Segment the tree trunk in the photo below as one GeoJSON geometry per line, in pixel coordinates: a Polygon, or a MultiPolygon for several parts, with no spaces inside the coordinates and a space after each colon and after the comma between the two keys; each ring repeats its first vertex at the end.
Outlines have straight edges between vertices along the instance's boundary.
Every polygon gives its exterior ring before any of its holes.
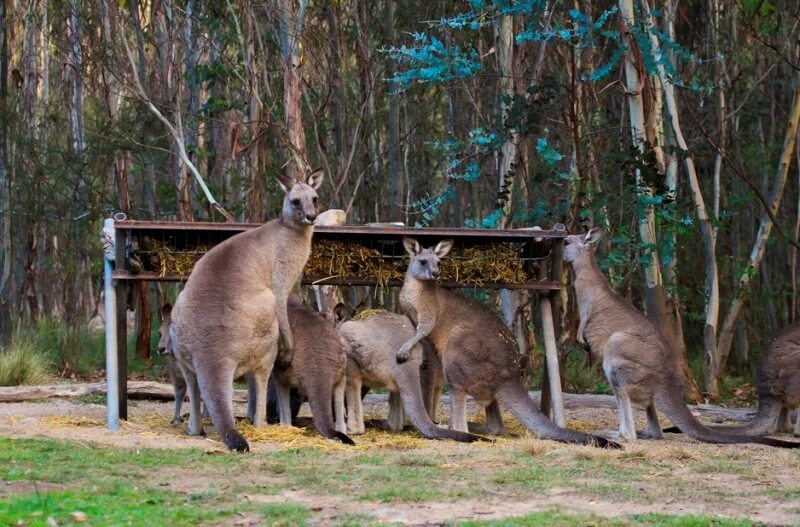
{"type": "MultiPolygon", "coordinates": [[[[498,204],[503,210],[497,227],[501,229],[505,228],[511,220],[517,153],[518,132],[511,129],[509,138],[503,144],[498,162],[498,173],[499,177],[498,192],[498,204]]],[[[513,16],[502,16],[499,25],[497,25],[496,46],[500,72],[500,88],[504,97],[501,109],[503,121],[507,118],[508,106],[505,101],[513,97],[515,93],[514,74],[514,53],[513,16]]]]}
{"type": "MultiPolygon", "coordinates": [[[[651,48],[656,60],[658,77],[664,96],[670,124],[678,147],[684,154],[686,172],[689,179],[693,200],[700,225],[705,250],[706,266],[706,321],[704,333],[704,354],[707,362],[715,358],[715,339],[719,308],[719,284],[715,249],[716,238],[705,204],[692,158],[688,154],[688,146],[683,136],[674,91],[674,87],[661,61],[662,53],[650,17],[644,17],[650,40],[651,48]]],[[[692,380],[685,358],[685,354],[681,353],[681,366],[691,391],[692,380]]],[[[643,11],[648,14],[650,10],[647,0],[642,0],[643,11]]],[[[717,394],[709,383],[706,377],[706,389],[713,394],[717,394]]]]}
{"type": "Polygon", "coordinates": [[[295,0],[278,0],[278,16],[280,23],[280,41],[284,87],[284,111],[287,130],[287,145],[289,160],[287,167],[287,175],[296,180],[302,179],[306,171],[307,163],[305,137],[301,113],[302,87],[300,68],[301,64],[301,56],[300,49],[305,13],[308,1],[300,0],[295,5],[295,0]]]}
{"type": "MultiPolygon", "coordinates": [[[[400,97],[397,83],[391,83],[389,89],[390,93],[388,99],[389,111],[387,123],[389,183],[389,221],[402,221],[402,212],[400,207],[402,199],[403,189],[402,180],[399,170],[399,141],[400,97]]],[[[386,38],[392,43],[396,37],[394,27],[394,23],[396,7],[396,0],[386,0],[385,14],[386,38]]],[[[456,221],[460,227],[460,215],[456,213],[456,221]]],[[[458,206],[460,199],[457,195],[454,203],[458,206]]]]}
{"type": "Polygon", "coordinates": [[[0,271],[0,350],[10,343],[12,330],[11,315],[12,310],[11,289],[10,285],[11,275],[12,248],[11,237],[11,213],[12,207],[10,181],[8,166],[7,130],[8,94],[7,84],[8,72],[8,39],[6,30],[8,21],[7,16],[7,0],[0,0],[0,194],[3,205],[0,209],[0,271]]]}
{"type": "MultiPolygon", "coordinates": [[[[750,289],[751,283],[764,256],[773,225],[770,215],[765,211],[761,215],[758,233],[750,254],[748,263],[738,280],[736,294],[725,318],[719,337],[718,346],[718,358],[713,374],[718,380],[721,376],[728,359],[733,338],[736,322],[743,308],[750,289]]],[[[800,74],[796,74],[795,79],[793,101],[784,138],[784,146],[778,167],[774,176],[769,203],[769,210],[775,217],[780,206],[794,150],[800,119],[800,74]]]]}
{"type": "MultiPolygon", "coordinates": [[[[645,291],[648,316],[667,334],[669,338],[673,338],[672,331],[667,319],[663,291],[663,281],[660,269],[659,255],[653,248],[657,246],[658,241],[656,236],[655,215],[652,205],[640,205],[638,225],[645,258],[641,259],[645,278],[645,291]]],[[[624,66],[626,81],[626,89],[633,145],[644,152],[645,142],[645,114],[642,90],[645,80],[640,76],[634,51],[635,42],[627,30],[625,36],[628,47],[624,66]]],[[[632,28],[635,24],[633,0],[618,0],[620,12],[627,26],[632,28]]],[[[652,189],[646,186],[641,176],[641,171],[636,169],[636,183],[640,193],[639,199],[652,197],[652,189]]]]}

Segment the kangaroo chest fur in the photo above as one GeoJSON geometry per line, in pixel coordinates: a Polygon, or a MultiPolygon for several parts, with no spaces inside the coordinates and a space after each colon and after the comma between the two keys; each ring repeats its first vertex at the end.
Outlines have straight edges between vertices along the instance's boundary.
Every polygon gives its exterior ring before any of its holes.
{"type": "Polygon", "coordinates": [[[477,399],[488,401],[493,400],[495,388],[509,379],[518,377],[520,369],[520,359],[515,340],[506,326],[492,313],[478,302],[439,288],[435,284],[406,279],[400,295],[400,306],[418,326],[426,327],[432,323],[432,329],[428,338],[440,355],[448,382],[458,385],[477,399]]]}

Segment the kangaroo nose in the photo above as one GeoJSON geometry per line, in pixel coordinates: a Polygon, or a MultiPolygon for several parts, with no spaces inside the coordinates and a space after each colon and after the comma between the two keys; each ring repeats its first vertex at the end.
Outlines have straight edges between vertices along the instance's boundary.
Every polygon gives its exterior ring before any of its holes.
{"type": "Polygon", "coordinates": [[[313,222],[316,218],[317,216],[316,212],[308,212],[310,213],[306,213],[306,218],[309,222],[313,222]]]}
{"type": "Polygon", "coordinates": [[[435,269],[431,271],[431,275],[435,278],[439,276],[440,273],[438,269],[435,269]]]}

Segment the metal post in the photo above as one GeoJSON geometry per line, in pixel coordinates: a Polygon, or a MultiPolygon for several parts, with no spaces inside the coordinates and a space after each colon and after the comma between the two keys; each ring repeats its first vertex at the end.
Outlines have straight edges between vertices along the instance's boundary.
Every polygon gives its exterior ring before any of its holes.
{"type": "MultiPolygon", "coordinates": [[[[118,280],[114,284],[116,300],[116,318],[117,364],[118,400],[119,418],[127,421],[127,309],[127,299],[128,285],[127,280],[118,280]]],[[[115,270],[126,270],[127,266],[126,243],[126,230],[115,228],[115,270]]],[[[123,221],[127,217],[122,213],[117,213],[114,217],[115,221],[123,221]]]]}
{"type": "MultiPolygon", "coordinates": [[[[104,305],[106,352],[107,403],[107,428],[112,431],[117,431],[119,427],[119,408],[118,404],[119,393],[118,374],[116,320],[116,296],[112,281],[112,261],[104,255],[104,305]]],[[[113,229],[114,219],[104,219],[104,229],[113,229]]]]}

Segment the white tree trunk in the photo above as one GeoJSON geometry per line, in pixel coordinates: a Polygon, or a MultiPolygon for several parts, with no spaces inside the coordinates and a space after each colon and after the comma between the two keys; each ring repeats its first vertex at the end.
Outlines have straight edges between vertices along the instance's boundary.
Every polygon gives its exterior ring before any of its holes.
{"type": "MultiPolygon", "coordinates": [[[[706,367],[706,391],[718,396],[719,390],[715,375],[718,361],[716,346],[716,331],[719,315],[719,283],[716,256],[716,237],[704,200],[693,160],[689,155],[685,155],[685,169],[689,180],[692,197],[698,219],[703,240],[706,263],[706,301],[704,339],[704,355],[706,367]]],[[[648,17],[646,23],[657,68],[658,74],[662,87],[672,129],[679,149],[684,152],[688,152],[688,146],[682,134],[673,84],[667,75],[661,59],[662,55],[659,42],[648,17]]],[[[647,0],[642,0],[642,7],[645,12],[651,12],[647,0]]]]}
{"type": "MultiPolygon", "coordinates": [[[[719,359],[717,375],[721,374],[729,356],[737,319],[743,309],[746,298],[751,285],[751,280],[756,274],[764,255],[773,225],[770,215],[765,211],[761,215],[759,230],[747,264],[738,281],[736,295],[725,318],[720,332],[718,344],[719,359]]],[[[769,203],[770,211],[774,217],[777,213],[780,206],[795,146],[800,118],[800,73],[795,78],[794,96],[784,139],[784,145],[779,164],[773,179],[772,188],[769,203]]]]}
{"type": "MultiPolygon", "coordinates": [[[[511,219],[511,212],[514,188],[514,167],[516,163],[518,149],[517,146],[519,138],[516,130],[512,130],[511,135],[501,148],[498,170],[499,177],[498,196],[506,196],[502,203],[502,214],[498,225],[500,229],[506,228],[511,219]]],[[[513,97],[515,93],[514,76],[514,49],[513,16],[503,16],[497,28],[496,38],[497,42],[496,46],[501,78],[500,84],[503,95],[507,97],[513,97]]],[[[503,119],[507,117],[506,113],[508,109],[506,104],[501,104],[503,119]]]]}
{"type": "MultiPolygon", "coordinates": [[[[644,152],[645,134],[645,116],[642,92],[643,80],[640,76],[633,50],[636,42],[626,33],[629,49],[626,54],[624,66],[626,81],[626,89],[629,111],[629,115],[633,144],[644,152]]],[[[647,249],[648,253],[643,264],[643,269],[645,277],[648,310],[650,317],[658,321],[662,326],[666,322],[663,316],[663,301],[662,294],[663,282],[660,270],[658,253],[652,249],[647,249]]],[[[644,246],[650,248],[656,246],[657,242],[654,211],[652,206],[648,205],[638,220],[639,231],[641,240],[644,246]]],[[[620,12],[628,28],[635,26],[633,0],[618,0],[620,12]]],[[[652,196],[652,191],[643,184],[641,173],[637,168],[636,173],[636,182],[640,193],[647,196],[652,196]]],[[[671,329],[664,327],[665,331],[671,329]]]]}

